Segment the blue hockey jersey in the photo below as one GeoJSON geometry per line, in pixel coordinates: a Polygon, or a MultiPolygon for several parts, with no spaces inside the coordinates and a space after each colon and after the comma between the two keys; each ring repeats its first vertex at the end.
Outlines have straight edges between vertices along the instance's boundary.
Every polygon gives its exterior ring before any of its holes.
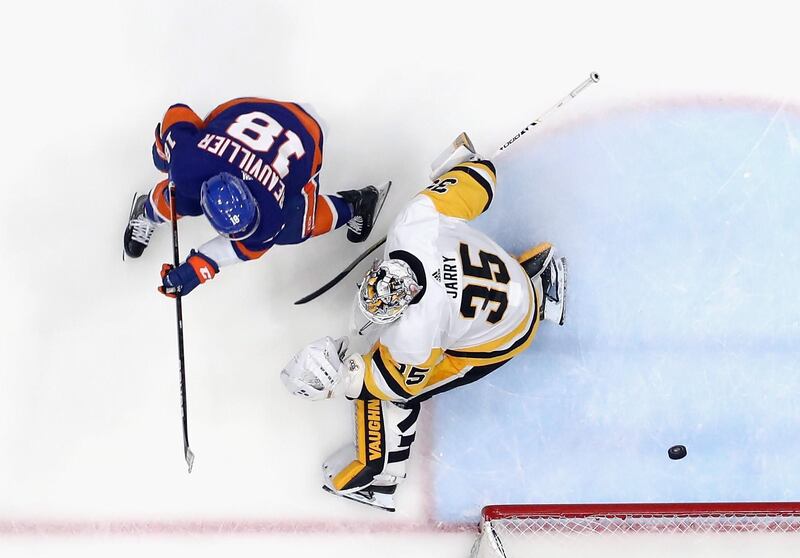
{"type": "MultiPolygon", "coordinates": [[[[203,182],[216,174],[227,172],[241,177],[257,200],[262,217],[255,233],[244,240],[230,242],[241,260],[258,258],[270,248],[290,217],[288,213],[307,205],[296,200],[316,195],[315,179],[322,166],[323,133],[319,123],[298,104],[251,97],[231,100],[217,107],[203,120],[185,104],[172,105],[157,128],[152,157],[156,167],[169,174],[169,178],[175,185],[176,208],[179,215],[201,215],[200,194],[203,182]]],[[[169,220],[169,204],[165,180],[153,190],[151,200],[157,212],[169,220]]],[[[314,219],[307,218],[304,233],[309,234],[314,219]]]]}

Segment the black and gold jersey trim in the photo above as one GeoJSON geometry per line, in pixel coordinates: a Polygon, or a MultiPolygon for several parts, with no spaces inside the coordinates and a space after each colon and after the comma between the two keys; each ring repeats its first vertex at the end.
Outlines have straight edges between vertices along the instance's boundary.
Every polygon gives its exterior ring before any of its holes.
{"type": "Polygon", "coordinates": [[[529,327],[524,335],[519,338],[510,346],[506,348],[494,351],[482,352],[475,352],[450,349],[445,351],[446,354],[455,357],[460,357],[474,359],[494,359],[509,354],[527,342],[535,332],[536,326],[538,322],[538,317],[534,316],[529,327]]]}
{"type": "Polygon", "coordinates": [[[396,394],[408,398],[412,397],[413,395],[397,382],[389,370],[386,363],[384,361],[379,348],[373,352],[372,359],[373,363],[377,366],[380,373],[389,388],[396,394]]]}

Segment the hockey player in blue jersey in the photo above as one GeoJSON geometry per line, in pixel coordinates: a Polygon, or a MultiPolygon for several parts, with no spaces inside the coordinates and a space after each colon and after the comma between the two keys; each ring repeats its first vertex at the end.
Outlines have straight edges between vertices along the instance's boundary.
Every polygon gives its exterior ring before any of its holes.
{"type": "Polygon", "coordinates": [[[322,165],[323,131],[317,120],[299,104],[258,98],[238,98],[217,106],[203,121],[189,106],[177,104],[170,107],[156,129],[152,151],[155,167],[169,175],[147,194],[135,198],[124,236],[124,252],[133,259],[141,256],[158,226],[170,220],[170,182],[174,183],[177,217],[204,215],[219,235],[190,252],[185,262],[176,268],[168,263],[162,266],[160,291],[169,296],[186,295],[199,285],[213,278],[223,266],[259,258],[274,245],[297,244],[345,225],[349,228],[347,236],[351,242],[363,242],[369,235],[391,184],[339,192],[335,195],[319,195],[318,176],[322,165]]]}

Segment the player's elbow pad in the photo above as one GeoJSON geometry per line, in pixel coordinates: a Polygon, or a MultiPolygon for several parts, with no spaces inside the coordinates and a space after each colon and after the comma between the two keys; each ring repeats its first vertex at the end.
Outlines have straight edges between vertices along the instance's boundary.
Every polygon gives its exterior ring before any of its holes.
{"type": "Polygon", "coordinates": [[[169,168],[168,162],[163,158],[159,152],[158,147],[155,142],[152,147],[152,154],[154,166],[161,172],[167,173],[169,168]]]}

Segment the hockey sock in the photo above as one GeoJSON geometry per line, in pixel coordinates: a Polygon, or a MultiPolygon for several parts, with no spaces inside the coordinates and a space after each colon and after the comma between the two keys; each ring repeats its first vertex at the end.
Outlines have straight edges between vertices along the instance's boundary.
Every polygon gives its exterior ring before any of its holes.
{"type": "Polygon", "coordinates": [[[145,205],[145,215],[152,223],[160,224],[169,221],[171,213],[169,195],[169,180],[161,180],[151,191],[145,205]]]}
{"type": "Polygon", "coordinates": [[[155,210],[149,198],[145,204],[144,212],[147,219],[157,224],[161,224],[165,222],[165,221],[155,210]]]}
{"type": "Polygon", "coordinates": [[[353,218],[353,208],[341,196],[333,195],[318,195],[317,199],[314,229],[312,233],[313,236],[318,236],[339,228],[345,225],[349,220],[353,218]]]}

